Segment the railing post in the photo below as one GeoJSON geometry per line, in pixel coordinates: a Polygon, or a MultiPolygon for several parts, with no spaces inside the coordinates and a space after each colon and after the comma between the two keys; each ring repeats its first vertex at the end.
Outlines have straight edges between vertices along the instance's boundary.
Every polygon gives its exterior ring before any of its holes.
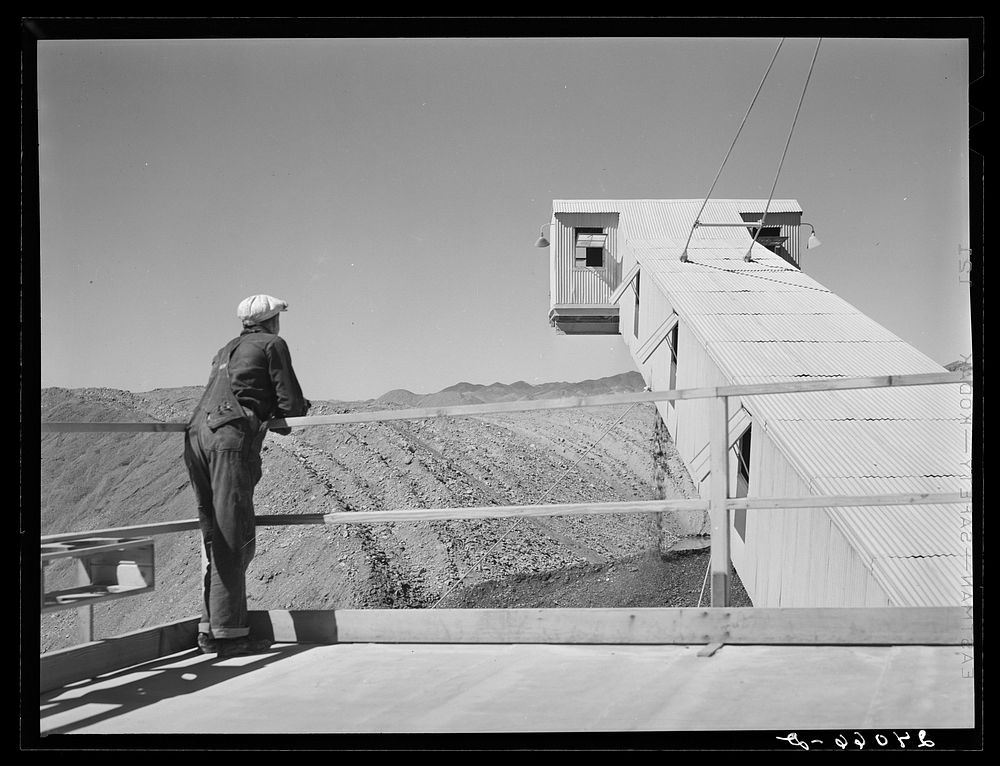
{"type": "MultiPolygon", "coordinates": [[[[88,604],[77,609],[78,618],[79,636],[82,643],[87,643],[92,642],[94,637],[93,622],[93,604],[88,604]]],[[[77,571],[77,583],[82,586],[89,585],[91,581],[90,575],[86,567],[80,559],[76,559],[77,571]]]]}
{"type": "Polygon", "coordinates": [[[711,607],[724,607],[729,605],[729,583],[730,549],[728,512],[726,505],[729,489],[728,450],[728,397],[721,396],[712,400],[709,419],[710,441],[710,467],[711,575],[711,607]]]}
{"type": "Polygon", "coordinates": [[[88,604],[77,609],[79,620],[79,636],[81,643],[89,643],[94,640],[93,621],[93,604],[88,604]]]}

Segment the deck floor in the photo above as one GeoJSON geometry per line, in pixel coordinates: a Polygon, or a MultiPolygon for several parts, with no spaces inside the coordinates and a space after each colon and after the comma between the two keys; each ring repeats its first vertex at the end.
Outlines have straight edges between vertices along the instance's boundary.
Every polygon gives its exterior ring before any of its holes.
{"type": "Polygon", "coordinates": [[[548,732],[605,732],[870,728],[920,729],[969,728],[974,725],[974,684],[963,676],[962,659],[954,646],[724,646],[712,656],[699,656],[700,646],[495,644],[354,644],[318,645],[277,644],[265,654],[221,660],[189,650],[41,695],[40,733],[128,734],[548,732]]]}

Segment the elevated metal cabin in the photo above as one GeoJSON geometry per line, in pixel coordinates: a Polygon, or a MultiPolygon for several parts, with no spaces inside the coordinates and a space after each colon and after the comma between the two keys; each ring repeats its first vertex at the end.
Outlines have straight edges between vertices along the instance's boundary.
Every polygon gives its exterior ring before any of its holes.
{"type": "MultiPolygon", "coordinates": [[[[795,200],[772,200],[764,228],[775,222],[780,232],[767,231],[769,247],[751,241],[755,221],[766,200],[710,200],[692,233],[702,200],[557,200],[553,203],[552,296],[551,323],[562,333],[603,328],[622,337],[649,388],[657,391],[830,378],[887,376],[941,372],[945,369],[798,269],[798,226],[803,212],[795,200]],[[576,243],[599,227],[606,238],[602,266],[583,264],[576,243]]],[[[967,492],[970,480],[959,398],[941,386],[918,389],[821,391],[779,396],[747,396],[729,399],[728,496],[753,498],[900,493],[967,492]]],[[[731,561],[756,607],[959,606],[971,579],[961,535],[961,508],[926,505],[732,512],[729,525],[731,561]]],[[[706,400],[657,401],[657,407],[703,500],[711,487],[709,404],[706,400]]]]}
{"type": "MultiPolygon", "coordinates": [[[[607,201],[555,200],[552,221],[544,226],[538,245],[550,247],[550,324],[561,334],[587,335],[620,333],[619,305],[612,298],[626,276],[622,264],[622,254],[629,242],[649,239],[670,240],[685,239],[687,235],[669,216],[657,214],[663,204],[695,206],[691,219],[702,201],[607,201]]],[[[797,268],[799,263],[801,210],[794,201],[773,200],[764,216],[765,200],[718,200],[706,207],[702,220],[706,227],[720,225],[720,218],[745,230],[750,238],[761,228],[756,241],[797,268]]]]}
{"type": "Polygon", "coordinates": [[[558,332],[566,334],[615,334],[619,332],[618,307],[610,301],[611,295],[621,282],[622,272],[618,243],[618,214],[614,212],[602,212],[599,205],[592,209],[570,211],[555,209],[550,234],[550,286],[551,308],[549,316],[550,323],[558,332]]]}

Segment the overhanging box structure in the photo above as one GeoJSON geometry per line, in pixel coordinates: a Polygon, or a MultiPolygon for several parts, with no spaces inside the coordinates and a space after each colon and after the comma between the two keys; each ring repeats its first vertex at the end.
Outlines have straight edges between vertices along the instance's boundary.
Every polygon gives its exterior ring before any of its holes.
{"type": "Polygon", "coordinates": [[[43,543],[41,547],[41,611],[46,612],[83,606],[97,602],[145,593],[153,590],[155,583],[154,545],[151,538],[114,538],[96,537],[68,541],[43,543]],[[76,583],[72,586],[51,587],[46,570],[58,561],[70,561],[75,563],[76,583]]]}
{"type": "MultiPolygon", "coordinates": [[[[797,380],[941,372],[945,369],[798,269],[802,210],[796,200],[709,200],[695,224],[704,200],[554,200],[550,239],[550,322],[559,333],[620,334],[647,384],[654,390],[693,388],[797,380]],[[767,209],[765,223],[759,233],[755,224],[767,209]]],[[[959,397],[948,385],[732,397],[729,402],[729,495],[759,497],[967,491],[969,482],[959,397]]],[[[735,511],[730,517],[731,560],[756,607],[959,606],[968,586],[958,505],[905,506],[735,511]]],[[[703,499],[710,493],[709,400],[657,401],[659,411],[703,499]]]]}

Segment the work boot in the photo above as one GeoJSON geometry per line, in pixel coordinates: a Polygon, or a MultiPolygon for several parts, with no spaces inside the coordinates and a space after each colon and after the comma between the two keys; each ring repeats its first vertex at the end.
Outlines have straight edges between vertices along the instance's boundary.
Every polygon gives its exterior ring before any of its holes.
{"type": "Polygon", "coordinates": [[[213,654],[218,651],[217,642],[208,633],[199,632],[197,642],[198,647],[201,652],[205,654],[213,654]]]}
{"type": "Polygon", "coordinates": [[[214,639],[215,650],[220,659],[233,656],[253,654],[265,651],[271,646],[272,641],[268,639],[253,639],[248,637],[243,637],[228,639],[214,639]]]}
{"type": "Polygon", "coordinates": [[[214,638],[206,633],[198,633],[198,646],[201,652],[207,654],[217,654],[220,658],[232,656],[257,653],[268,649],[273,642],[268,639],[252,639],[248,637],[230,638],[232,639],[214,638]]]}

